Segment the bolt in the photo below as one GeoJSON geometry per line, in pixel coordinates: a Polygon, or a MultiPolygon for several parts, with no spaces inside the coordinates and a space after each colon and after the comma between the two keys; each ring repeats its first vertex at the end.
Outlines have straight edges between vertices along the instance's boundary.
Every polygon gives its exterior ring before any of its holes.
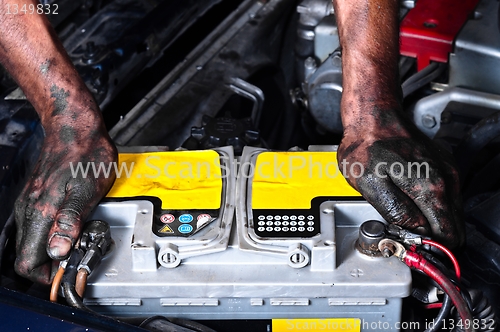
{"type": "Polygon", "coordinates": [[[311,57],[309,57],[305,60],[304,65],[306,69],[314,70],[317,67],[315,59],[311,57]]]}
{"type": "Polygon", "coordinates": [[[342,54],[338,53],[336,54],[331,58],[332,60],[332,64],[336,67],[340,67],[341,65],[341,55],[342,54]]]}
{"type": "Polygon", "coordinates": [[[396,249],[394,245],[391,243],[383,243],[381,247],[381,249],[383,257],[388,258],[395,254],[396,249]]]}
{"type": "Polygon", "coordinates": [[[304,64],[304,77],[306,81],[310,78],[310,77],[317,69],[317,65],[315,59],[311,57],[309,57],[305,59],[304,64]]]}
{"type": "Polygon", "coordinates": [[[431,128],[435,127],[437,123],[435,117],[429,114],[425,114],[427,115],[422,116],[422,122],[423,126],[427,128],[431,128]]]}
{"type": "Polygon", "coordinates": [[[290,261],[294,264],[300,264],[300,263],[304,262],[305,258],[302,254],[298,253],[291,255],[290,257],[290,261]]]}
{"type": "Polygon", "coordinates": [[[176,262],[177,258],[177,256],[171,253],[166,253],[162,258],[165,263],[170,264],[176,262]]]}

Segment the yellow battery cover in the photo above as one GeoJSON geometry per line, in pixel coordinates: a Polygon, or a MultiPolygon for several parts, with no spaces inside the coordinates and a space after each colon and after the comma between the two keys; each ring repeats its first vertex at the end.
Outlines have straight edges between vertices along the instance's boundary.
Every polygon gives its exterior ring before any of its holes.
{"type": "Polygon", "coordinates": [[[117,178],[107,197],[112,198],[124,198],[146,196],[152,196],[160,198],[162,202],[162,209],[167,210],[206,209],[219,209],[221,205],[222,193],[222,176],[219,155],[216,151],[210,150],[202,151],[184,151],[137,153],[120,153],[116,170],[117,178]]]}
{"type": "MultiPolygon", "coordinates": [[[[252,209],[311,209],[311,199],[317,197],[358,197],[362,195],[349,185],[341,173],[338,165],[336,152],[263,152],[257,156],[257,160],[253,169],[252,194],[252,209]]],[[[346,165],[348,171],[351,165],[346,165]]]]}

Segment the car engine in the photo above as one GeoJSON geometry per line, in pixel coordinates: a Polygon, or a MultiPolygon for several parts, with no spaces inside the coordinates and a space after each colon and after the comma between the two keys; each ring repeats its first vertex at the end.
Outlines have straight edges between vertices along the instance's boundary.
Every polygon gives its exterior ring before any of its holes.
{"type": "Polygon", "coordinates": [[[389,224],[337,173],[336,153],[343,131],[339,105],[342,95],[342,55],[333,5],[330,0],[78,0],[41,0],[43,4],[58,5],[59,13],[48,15],[74,65],[99,104],[110,136],[116,144],[127,176],[118,177],[109,194],[89,216],[77,249],[61,265],[60,283],[48,290],[15,274],[15,223],[12,216],[14,204],[37,160],[45,136],[36,112],[10,76],[0,67],[0,221],[1,307],[10,314],[0,321],[5,330],[46,325],[68,330],[76,326],[92,330],[155,331],[270,331],[469,330],[460,319],[459,306],[453,301],[457,297],[471,310],[475,331],[497,331],[500,302],[500,129],[500,8],[498,0],[400,0],[400,76],[405,112],[421,132],[453,154],[459,167],[467,241],[464,249],[453,254],[435,242],[389,224]],[[425,266],[410,269],[404,258],[432,262],[451,283],[444,285],[429,277],[425,266]],[[23,319],[29,313],[39,321],[23,319]]]}

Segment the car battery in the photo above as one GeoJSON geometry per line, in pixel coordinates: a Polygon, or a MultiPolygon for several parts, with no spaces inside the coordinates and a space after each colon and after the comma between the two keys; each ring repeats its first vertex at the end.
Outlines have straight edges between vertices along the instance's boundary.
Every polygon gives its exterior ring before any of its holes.
{"type": "Polygon", "coordinates": [[[287,327],[328,326],[347,325],[349,331],[397,329],[401,314],[403,298],[411,292],[411,274],[409,269],[395,257],[388,258],[362,253],[357,244],[360,225],[367,220],[384,221],[377,211],[349,186],[338,170],[335,147],[312,147],[309,151],[277,152],[256,148],[245,148],[241,160],[235,161],[230,147],[206,151],[185,151],[119,156],[121,160],[147,163],[145,158],[155,157],[156,167],[164,169],[167,164],[182,163],[187,168],[195,169],[197,162],[215,168],[206,173],[193,171],[192,176],[180,177],[182,168],[169,170],[168,179],[147,177],[135,170],[127,179],[118,179],[106,200],[97,207],[89,218],[106,220],[110,225],[114,246],[89,278],[84,301],[91,309],[107,315],[123,317],[159,315],[197,320],[252,319],[273,319],[273,329],[280,331],[287,327]]]}

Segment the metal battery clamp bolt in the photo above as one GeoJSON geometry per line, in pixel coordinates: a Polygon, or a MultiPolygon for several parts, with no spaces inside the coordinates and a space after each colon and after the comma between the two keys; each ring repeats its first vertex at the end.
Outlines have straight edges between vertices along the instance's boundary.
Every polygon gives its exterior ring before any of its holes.
{"type": "Polygon", "coordinates": [[[365,222],[360,226],[359,231],[359,237],[357,243],[357,249],[362,253],[367,255],[376,256],[380,256],[381,252],[378,248],[378,245],[381,240],[385,238],[385,224],[380,221],[376,220],[370,220],[365,222]]]}

